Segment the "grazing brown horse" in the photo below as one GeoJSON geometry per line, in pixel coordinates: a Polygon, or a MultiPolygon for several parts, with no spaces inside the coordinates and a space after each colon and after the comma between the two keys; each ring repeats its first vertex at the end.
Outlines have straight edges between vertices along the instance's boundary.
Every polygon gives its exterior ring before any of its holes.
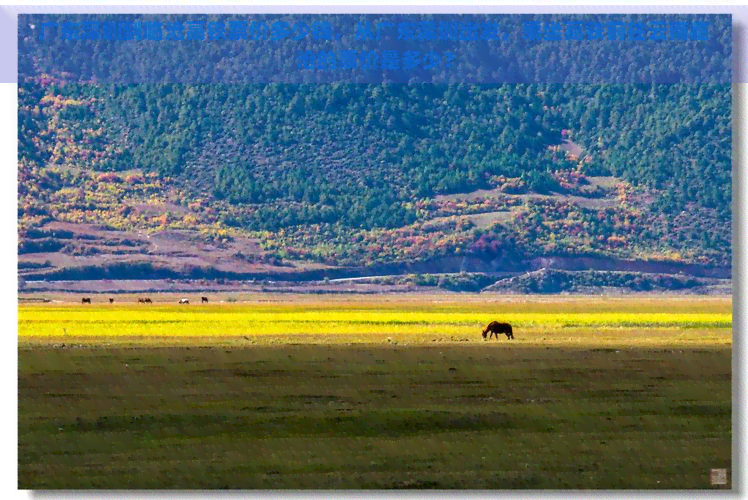
{"type": "Polygon", "coordinates": [[[138,303],[145,303],[145,299],[143,298],[138,298],[138,303]]]}
{"type": "Polygon", "coordinates": [[[85,297],[82,298],[82,303],[84,304],[89,303],[87,304],[91,304],[91,298],[85,297]]]}
{"type": "Polygon", "coordinates": [[[149,298],[145,298],[144,302],[147,303],[152,303],[151,299],[149,298]]]}
{"type": "Polygon", "coordinates": [[[201,302],[204,303],[208,303],[208,298],[203,296],[202,298],[201,296],[201,302]]]}
{"type": "Polygon", "coordinates": [[[493,334],[498,340],[498,334],[502,333],[506,335],[508,339],[514,339],[512,328],[510,324],[506,323],[500,323],[495,321],[490,323],[482,333],[482,337],[486,340],[487,334],[489,339],[493,334]]]}

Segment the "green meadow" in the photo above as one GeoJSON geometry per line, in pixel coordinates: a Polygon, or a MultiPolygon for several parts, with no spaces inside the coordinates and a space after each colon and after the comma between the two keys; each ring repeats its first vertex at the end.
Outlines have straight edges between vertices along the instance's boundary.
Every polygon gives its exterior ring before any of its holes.
{"type": "Polygon", "coordinates": [[[24,489],[127,488],[347,488],[528,489],[558,488],[704,489],[710,486],[710,469],[731,467],[731,299],[674,297],[615,299],[426,295],[324,299],[289,296],[269,300],[242,296],[238,302],[179,306],[167,298],[154,304],[46,304],[18,306],[19,487],[24,489]],[[516,339],[482,340],[480,330],[491,320],[510,321],[516,339]]]}

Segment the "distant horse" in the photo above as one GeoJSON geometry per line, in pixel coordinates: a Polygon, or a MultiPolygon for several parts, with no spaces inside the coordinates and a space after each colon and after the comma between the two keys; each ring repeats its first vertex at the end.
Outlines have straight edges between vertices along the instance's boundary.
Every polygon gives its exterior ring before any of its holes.
{"type": "Polygon", "coordinates": [[[144,301],[146,303],[152,303],[151,299],[149,298],[145,298],[144,301]]]}
{"type": "Polygon", "coordinates": [[[508,339],[514,339],[512,328],[510,324],[506,323],[500,323],[495,321],[490,323],[482,333],[482,336],[484,339],[489,338],[493,335],[498,339],[498,334],[505,334],[508,339]]]}
{"type": "Polygon", "coordinates": [[[179,300],[179,304],[189,304],[189,300],[186,298],[184,298],[179,300]]]}
{"type": "Polygon", "coordinates": [[[145,299],[143,298],[138,298],[138,303],[145,303],[145,299]]]}
{"type": "Polygon", "coordinates": [[[201,303],[208,303],[208,298],[203,296],[202,298],[201,296],[201,303]]]}
{"type": "Polygon", "coordinates": [[[91,298],[85,297],[82,298],[82,303],[85,304],[91,304],[91,298]]]}
{"type": "Polygon", "coordinates": [[[114,299],[113,298],[109,298],[109,303],[112,304],[114,303],[114,299]]]}

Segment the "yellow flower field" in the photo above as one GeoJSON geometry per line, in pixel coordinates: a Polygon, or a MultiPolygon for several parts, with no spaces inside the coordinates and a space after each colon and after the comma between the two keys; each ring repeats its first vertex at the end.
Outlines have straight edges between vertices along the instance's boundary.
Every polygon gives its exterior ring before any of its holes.
{"type": "Polygon", "coordinates": [[[585,298],[561,302],[527,306],[477,303],[432,304],[415,302],[382,304],[360,301],[329,303],[289,303],[277,305],[253,304],[222,304],[177,306],[169,303],[150,306],[116,305],[112,306],[48,305],[19,306],[18,339],[29,341],[64,338],[149,339],[161,344],[168,339],[233,338],[263,342],[272,336],[276,341],[302,342],[315,341],[334,342],[380,341],[384,339],[413,342],[441,340],[479,341],[482,328],[492,320],[511,322],[516,332],[516,343],[556,343],[562,341],[577,344],[613,343],[682,344],[702,343],[725,345],[731,342],[732,313],[730,300],[712,302],[709,307],[691,307],[697,300],[673,303],[669,312],[663,312],[662,304],[637,304],[634,300],[614,303],[606,308],[586,306],[585,298]]]}

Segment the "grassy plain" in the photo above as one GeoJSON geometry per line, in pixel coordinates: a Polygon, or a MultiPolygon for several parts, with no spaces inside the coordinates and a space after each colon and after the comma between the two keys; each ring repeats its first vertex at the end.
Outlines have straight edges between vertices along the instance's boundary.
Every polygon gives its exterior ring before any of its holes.
{"type": "Polygon", "coordinates": [[[169,296],[153,305],[51,303],[19,306],[19,488],[85,488],[709,488],[709,469],[731,467],[731,298],[560,298],[435,295],[349,298],[290,297],[240,297],[240,303],[177,306],[169,296]],[[513,323],[516,340],[482,341],[479,329],[493,318],[513,323]]]}

